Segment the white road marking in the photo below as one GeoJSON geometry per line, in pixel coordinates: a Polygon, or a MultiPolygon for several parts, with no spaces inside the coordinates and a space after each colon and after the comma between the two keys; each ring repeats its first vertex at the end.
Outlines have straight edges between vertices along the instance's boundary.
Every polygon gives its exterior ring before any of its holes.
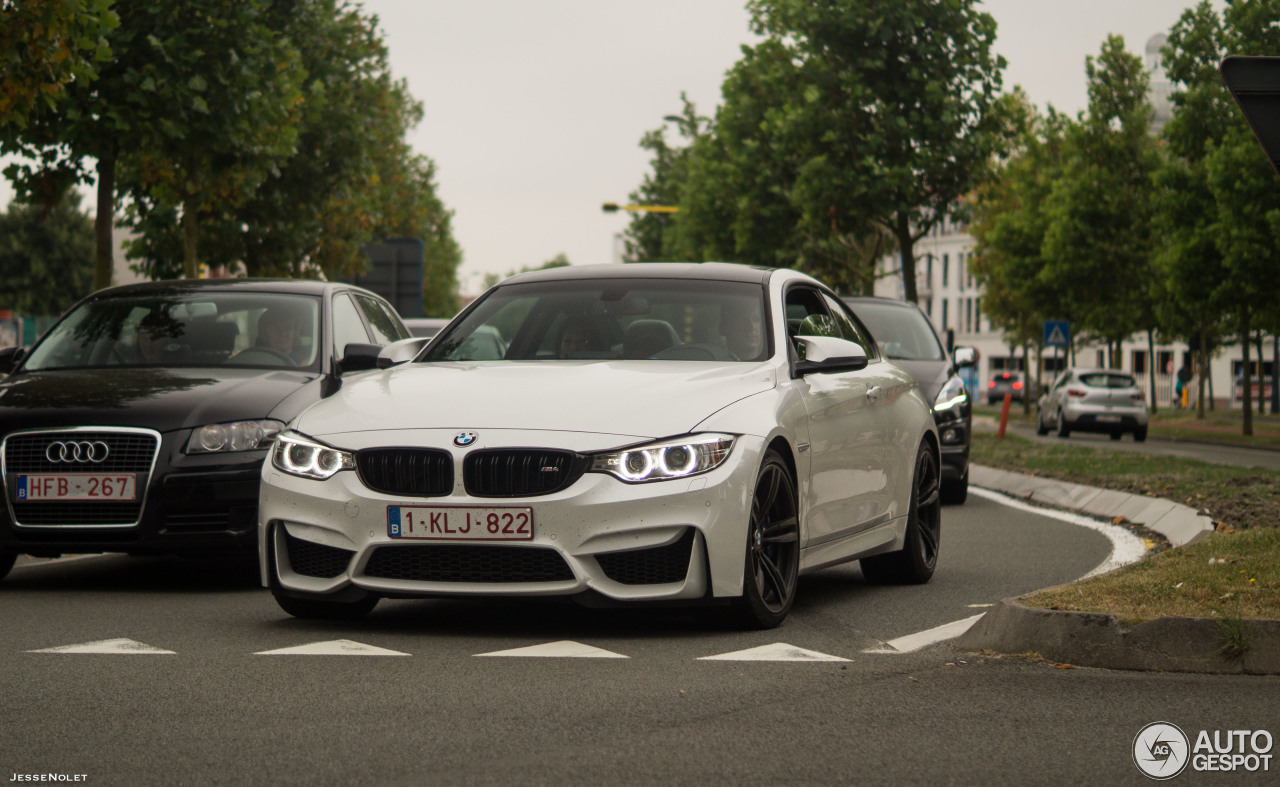
{"type": "Polygon", "coordinates": [[[317,655],[326,656],[330,655],[353,656],[409,656],[410,654],[382,648],[344,639],[320,642],[299,646],[259,652],[254,655],[317,655]]]}
{"type": "Polygon", "coordinates": [[[161,649],[126,638],[118,638],[45,649],[26,651],[32,653],[98,654],[139,654],[162,655],[177,655],[174,651],[161,649]]]}
{"type": "Polygon", "coordinates": [[[804,649],[785,643],[774,643],[749,649],[712,656],[701,657],[697,660],[744,661],[775,661],[798,662],[848,662],[849,659],[804,649]]]}
{"type": "Polygon", "coordinates": [[[984,613],[889,641],[882,647],[862,651],[869,654],[902,654],[917,651],[929,645],[958,637],[966,631],[982,617],[984,613]]]}
{"type": "MultiPolygon", "coordinates": [[[[1034,506],[997,492],[972,486],[970,493],[1018,510],[1066,522],[1097,531],[1107,537],[1112,542],[1112,550],[1106,559],[1081,578],[1088,578],[1136,561],[1143,557],[1147,548],[1142,539],[1125,528],[1078,514],[1034,506]]],[[[883,647],[862,651],[871,654],[897,654],[913,652],[929,645],[958,637],[970,628],[982,615],[968,618],[889,641],[883,647]]]]}
{"type": "Polygon", "coordinates": [[[558,641],[550,643],[506,650],[475,654],[478,657],[531,657],[554,658],[610,658],[625,659],[630,657],[621,654],[572,641],[558,641]]]}

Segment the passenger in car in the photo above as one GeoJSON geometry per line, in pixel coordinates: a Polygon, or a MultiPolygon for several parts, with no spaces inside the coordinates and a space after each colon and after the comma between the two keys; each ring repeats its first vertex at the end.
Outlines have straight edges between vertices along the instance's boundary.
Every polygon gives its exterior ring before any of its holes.
{"type": "Polygon", "coordinates": [[[562,359],[570,358],[599,357],[600,353],[609,350],[596,322],[589,315],[579,314],[567,318],[564,323],[559,344],[558,357],[562,359]]]}

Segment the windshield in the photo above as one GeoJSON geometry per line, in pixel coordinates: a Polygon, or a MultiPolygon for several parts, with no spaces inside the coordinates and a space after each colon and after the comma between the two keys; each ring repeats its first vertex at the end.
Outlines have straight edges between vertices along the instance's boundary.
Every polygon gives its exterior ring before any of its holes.
{"type": "Polygon", "coordinates": [[[103,298],[81,304],[60,321],[34,349],[22,367],[28,371],[105,367],[185,367],[228,366],[318,369],[319,298],[311,296],[267,293],[205,292],[171,292],[103,298]]]}
{"type": "Polygon", "coordinates": [[[885,356],[893,360],[920,361],[946,361],[947,356],[934,330],[923,313],[916,309],[893,304],[882,304],[855,300],[848,305],[867,327],[885,356]]]}
{"type": "Polygon", "coordinates": [[[773,347],[766,327],[763,286],[737,282],[689,280],[609,280],[573,280],[506,285],[494,290],[454,328],[434,341],[423,361],[500,360],[657,360],[754,361],[767,358],[773,347]]]}

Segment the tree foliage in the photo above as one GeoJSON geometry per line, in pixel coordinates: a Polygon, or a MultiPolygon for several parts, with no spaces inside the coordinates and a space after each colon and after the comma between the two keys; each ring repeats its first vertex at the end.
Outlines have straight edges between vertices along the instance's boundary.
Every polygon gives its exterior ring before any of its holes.
{"type": "Polygon", "coordinates": [[[90,289],[93,279],[93,249],[94,241],[92,220],[79,209],[76,195],[67,195],[46,211],[42,206],[13,204],[6,213],[0,214],[0,307],[29,315],[55,315],[64,311],[90,289]]]}
{"type": "Polygon", "coordinates": [[[0,81],[0,127],[24,128],[32,111],[51,108],[73,82],[87,83],[96,78],[98,66],[112,55],[105,36],[118,24],[118,18],[111,8],[114,0],[14,0],[0,4],[0,60],[4,62],[3,77],[0,81]]]}

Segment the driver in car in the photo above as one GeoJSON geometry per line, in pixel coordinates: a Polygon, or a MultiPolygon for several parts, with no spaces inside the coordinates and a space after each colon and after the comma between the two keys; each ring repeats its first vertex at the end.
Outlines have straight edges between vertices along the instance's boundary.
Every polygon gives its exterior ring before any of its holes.
{"type": "Polygon", "coordinates": [[[758,360],[764,351],[764,333],[760,315],[758,309],[727,309],[721,315],[721,332],[724,337],[726,346],[739,360],[758,360]]]}
{"type": "Polygon", "coordinates": [[[297,316],[287,309],[278,306],[269,308],[259,317],[257,337],[253,346],[242,351],[236,355],[251,353],[258,349],[264,349],[293,362],[293,353],[299,329],[297,316]]]}

